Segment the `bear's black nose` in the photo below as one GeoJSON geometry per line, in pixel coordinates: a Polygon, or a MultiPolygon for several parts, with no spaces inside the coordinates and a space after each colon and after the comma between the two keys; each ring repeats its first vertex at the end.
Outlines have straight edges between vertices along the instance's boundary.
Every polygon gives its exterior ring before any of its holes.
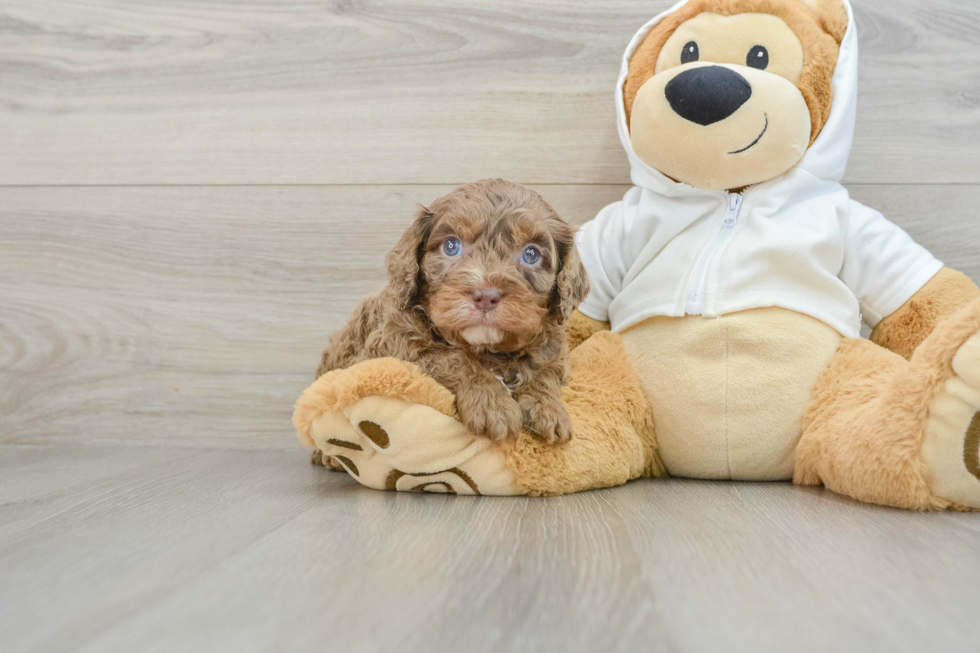
{"type": "Polygon", "coordinates": [[[751,86],[747,80],[735,71],[721,66],[706,66],[688,70],[674,77],[667,85],[665,91],[666,97],[674,112],[689,121],[705,126],[721,121],[735,113],[751,96],[752,92],[751,86]]]}

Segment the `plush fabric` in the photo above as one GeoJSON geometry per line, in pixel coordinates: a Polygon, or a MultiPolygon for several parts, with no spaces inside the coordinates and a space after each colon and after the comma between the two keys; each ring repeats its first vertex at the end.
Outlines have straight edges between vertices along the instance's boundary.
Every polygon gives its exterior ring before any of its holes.
{"type": "MultiPolygon", "coordinates": [[[[575,313],[573,333],[592,335],[572,351],[572,379],[562,393],[576,429],[572,442],[550,446],[525,433],[516,441],[496,445],[471,435],[452,417],[449,393],[410,364],[389,358],[370,361],[323,375],[300,397],[294,418],[300,439],[339,459],[356,481],[375,489],[494,494],[552,495],[618,485],[640,476],[667,477],[669,466],[662,461],[654,412],[646,399],[627,346],[602,323],[575,313]]],[[[802,433],[792,458],[794,483],[820,485],[860,500],[908,509],[980,509],[980,440],[971,426],[980,405],[980,300],[939,323],[909,361],[867,340],[841,338],[812,319],[779,309],[759,310],[714,321],[695,317],[672,320],[675,333],[649,333],[670,348],[689,352],[736,340],[729,354],[754,366],[767,357],[794,382],[791,366],[781,365],[780,349],[794,346],[791,338],[760,339],[750,326],[764,326],[776,334],[797,331],[796,349],[802,369],[814,369],[835,339],[839,343],[813,385],[812,395],[801,417],[802,433]],[[696,336],[685,344],[683,331],[696,336]]],[[[744,433],[775,434],[793,410],[752,408],[752,403],[765,399],[765,389],[756,387],[727,405],[733,416],[728,426],[744,433]]],[[[789,405],[800,406],[790,387],[775,388],[765,373],[761,383],[789,405]]],[[[687,387],[667,369],[662,387],[687,387]]],[[[682,398],[691,417],[712,405],[690,406],[691,397],[682,398]]],[[[787,461],[779,446],[770,446],[770,460],[787,461]]],[[[636,365],[658,364],[672,357],[668,350],[659,361],[640,358],[636,365]]],[[[751,375],[741,374],[737,382],[752,384],[751,375]]],[[[683,367],[683,373],[698,369],[699,363],[683,367]]],[[[663,419],[665,433],[673,427],[670,419],[663,419]]]]}
{"type": "Polygon", "coordinates": [[[563,400],[573,419],[574,435],[571,441],[557,446],[547,445],[525,432],[518,441],[506,448],[518,480],[530,495],[554,495],[617,485],[641,476],[664,477],[666,473],[658,452],[652,411],[644,397],[628,355],[618,335],[599,331],[572,352],[572,370],[570,384],[563,391],[563,400]]]}
{"type": "Polygon", "coordinates": [[[801,418],[810,400],[811,388],[831,360],[842,337],[825,324],[801,314],[775,307],[740,312],[713,319],[697,316],[651,318],[621,334],[656,418],[658,442],[664,466],[671,476],[764,481],[787,480],[793,477],[796,448],[801,432],[801,418]]]}
{"type": "MultiPolygon", "coordinates": [[[[857,82],[857,42],[853,28],[842,39],[840,63],[832,73],[833,98],[826,126],[800,161],[776,177],[740,191],[742,201],[727,232],[723,232],[732,194],[679,183],[653,167],[634,148],[627,127],[625,87],[641,50],[658,26],[699,3],[692,1],[676,11],[654,18],[639,30],[625,50],[617,95],[617,119],[622,144],[630,163],[634,185],[619,202],[609,205],[579,231],[577,242],[593,288],[579,309],[594,319],[611,322],[613,330],[621,331],[649,317],[700,314],[713,317],[754,308],[777,306],[817,318],[847,337],[859,337],[862,313],[871,326],[903,304],[940,270],[943,264],[878,212],[852,200],[839,181],[852,143],[857,82]],[[698,268],[702,256],[717,238],[722,239],[704,268],[698,268]]],[[[712,136],[698,147],[668,147],[670,155],[698,159],[714,140],[712,136]]],[[[758,8],[754,0],[727,4],[732,10],[758,8]]],[[[784,78],[759,71],[752,72],[777,84],[790,84],[784,78]]],[[[741,119],[742,110],[719,125],[741,119]]],[[[811,12],[799,1],[798,11],[811,12]]],[[[665,98],[659,105],[670,110],[665,98]]]]}
{"type": "Polygon", "coordinates": [[[451,394],[413,365],[390,358],[372,360],[324,374],[302,394],[293,416],[300,440],[337,459],[356,481],[375,489],[506,495],[516,494],[551,495],[617,485],[641,476],[666,475],[658,454],[651,410],[645,399],[619,336],[606,332],[598,332],[571,353],[571,381],[563,391],[563,400],[572,417],[575,436],[570,443],[548,445],[526,431],[518,440],[499,444],[471,435],[453,415],[451,394]]]}
{"type": "MultiPolygon", "coordinates": [[[[363,485],[381,489],[467,493],[550,495],[617,485],[642,476],[686,475],[704,478],[793,479],[797,484],[818,485],[862,501],[915,510],[980,510],[980,290],[966,276],[948,269],[877,212],[850,200],[841,184],[853,133],[856,102],[857,42],[848,0],[689,0],[646,23],[628,44],[616,91],[618,128],[636,186],[582,229],[578,242],[594,291],[568,321],[571,375],[561,397],[574,425],[571,441],[549,445],[526,433],[498,444],[470,435],[456,418],[453,396],[410,364],[387,358],[324,374],[299,400],[294,420],[301,441],[319,447],[363,485]],[[667,118],[651,109],[654,99],[698,129],[737,126],[739,112],[752,106],[750,97],[712,97],[707,86],[641,100],[661,53],[676,59],[690,37],[721,25],[741,25],[748,33],[686,53],[676,76],[720,64],[752,86],[752,95],[777,95],[781,84],[795,84],[811,119],[810,146],[786,172],[768,179],[765,166],[742,159],[758,180],[728,192],[680,183],[652,165],[664,144],[632,147],[628,112],[650,111],[648,128],[667,127],[667,118]],[[707,60],[755,53],[755,35],[773,45],[769,74],[753,64],[707,60]],[[798,76],[791,64],[793,37],[804,51],[798,76]],[[871,341],[858,339],[859,314],[873,330],[871,341]],[[718,102],[707,109],[676,108],[688,101],[718,102]],[[719,16],[691,23],[706,11],[719,16]]],[[[698,147],[706,151],[720,144],[706,131],[698,147]]],[[[793,147],[795,140],[777,129],[770,135],[793,147]]],[[[704,80],[735,77],[715,71],[704,80]]],[[[709,171],[704,184],[722,183],[709,171]]],[[[677,144],[666,155],[685,156],[677,144]]]]}
{"type": "Polygon", "coordinates": [[[874,318],[898,309],[942,268],[942,263],[879,213],[850,199],[845,188],[833,182],[821,182],[798,168],[777,182],[746,188],[733,225],[722,230],[731,195],[674,185],[662,191],[638,186],[629,190],[622,201],[609,205],[580,229],[577,239],[581,257],[589,273],[593,290],[578,309],[594,319],[611,322],[613,331],[623,331],[649,317],[701,314],[711,318],[753,308],[777,306],[816,318],[848,337],[859,337],[862,317],[875,327],[874,318]],[[713,256],[700,268],[700,261],[717,241],[713,256]]]}
{"type": "Polygon", "coordinates": [[[832,78],[837,61],[838,47],[846,31],[847,18],[840,3],[821,2],[819,6],[810,7],[802,2],[790,0],[690,0],[676,11],[668,15],[651,30],[633,55],[629,73],[623,89],[628,125],[634,98],[642,85],[655,73],[661,49],[676,29],[687,21],[705,12],[728,16],[745,13],[760,13],[778,17],[790,27],[802,43],[805,54],[799,85],[810,112],[811,132],[810,141],[811,145],[822,129],[829,114],[833,97],[832,78]]]}
{"type": "Polygon", "coordinates": [[[293,420],[300,440],[339,461],[350,475],[359,482],[374,489],[409,490],[463,494],[519,494],[524,492],[507,462],[507,456],[488,439],[474,436],[455,418],[454,398],[450,392],[422,373],[417,366],[391,358],[368,360],[345,369],[328,372],[319,377],[302,395],[296,405],[293,420]]]}
{"type": "MultiPolygon", "coordinates": [[[[807,101],[799,86],[804,65],[804,50],[799,38],[780,17],[759,13],[738,13],[727,15],[710,12],[695,15],[674,30],[657,56],[655,75],[646,80],[626,104],[632,148],[643,161],[667,176],[698,188],[718,190],[740,188],[781,174],[801,160],[812,138],[811,119],[807,101]]],[[[625,90],[645,65],[643,43],[631,59],[625,90]]]]}
{"type": "Polygon", "coordinates": [[[813,399],[804,417],[803,434],[798,447],[794,482],[807,485],[822,484],[835,491],[864,501],[909,509],[980,508],[980,479],[971,476],[965,465],[970,422],[980,406],[980,302],[972,303],[938,325],[916,350],[909,361],[867,340],[844,339],[832,361],[814,387],[813,399]],[[930,449],[924,452],[923,439],[930,440],[930,449]]]}
{"type": "Polygon", "coordinates": [[[872,341],[908,359],[925,338],[933,331],[938,323],[969,304],[980,299],[980,290],[965,274],[945,267],[912,297],[896,310],[878,323],[870,337],[872,341]]]}
{"type": "Polygon", "coordinates": [[[743,187],[765,179],[775,178],[800,161],[806,151],[811,130],[810,118],[804,97],[793,83],[781,77],[750,68],[706,63],[702,65],[691,64],[691,68],[675,76],[668,73],[652,79],[639,90],[636,96],[630,134],[632,150],[648,164],[670,177],[701,189],[720,190],[743,187]],[[697,88],[711,84],[713,95],[717,95],[717,86],[731,90],[721,95],[725,102],[698,102],[697,88]],[[702,146],[707,130],[714,147],[707,149],[702,146]],[[739,156],[736,162],[733,157],[718,157],[719,153],[739,156]]]}
{"type": "Polygon", "coordinates": [[[669,37],[658,55],[655,74],[683,64],[685,59],[693,59],[685,49],[693,41],[696,45],[696,61],[724,62],[741,65],[752,65],[748,55],[756,51],[756,46],[764,42],[768,55],[760,68],[783,77],[794,85],[798,84],[802,75],[804,60],[804,50],[801,41],[789,26],[780,18],[774,15],[758,13],[741,13],[724,16],[713,12],[700,14],[680,25],[669,37]]]}
{"type": "Polygon", "coordinates": [[[579,311],[575,311],[572,316],[569,322],[568,328],[569,348],[573,349],[577,347],[597,332],[605,330],[610,330],[610,323],[596,320],[585,315],[579,311]]]}
{"type": "Polygon", "coordinates": [[[303,393],[294,410],[293,423],[303,442],[311,447],[314,443],[310,436],[311,424],[316,417],[330,410],[340,410],[351,405],[363,397],[374,396],[386,396],[410,403],[424,404],[447,416],[456,417],[456,410],[453,396],[448,390],[421,374],[404,374],[403,368],[417,371],[417,366],[406,362],[392,367],[388,359],[378,359],[363,362],[354,373],[349,370],[336,370],[328,373],[329,379],[324,375],[303,393]]]}

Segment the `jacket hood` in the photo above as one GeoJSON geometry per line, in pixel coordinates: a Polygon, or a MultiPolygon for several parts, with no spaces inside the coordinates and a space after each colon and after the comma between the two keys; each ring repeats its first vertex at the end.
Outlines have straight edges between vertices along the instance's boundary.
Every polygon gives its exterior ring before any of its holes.
{"type": "MultiPolygon", "coordinates": [[[[819,179],[836,182],[843,180],[852,143],[856,116],[858,55],[857,34],[850,0],[840,0],[846,9],[848,24],[840,49],[837,63],[832,79],[833,97],[829,116],[822,130],[801,160],[791,170],[804,170],[819,179]]],[[[616,87],[616,112],[619,136],[631,166],[631,178],[634,184],[667,196],[697,190],[685,184],[673,181],[641,160],[633,151],[627,123],[623,90],[627,77],[630,58],[653,27],[690,1],[682,0],[668,10],[650,20],[637,31],[625,50],[616,87]]]]}

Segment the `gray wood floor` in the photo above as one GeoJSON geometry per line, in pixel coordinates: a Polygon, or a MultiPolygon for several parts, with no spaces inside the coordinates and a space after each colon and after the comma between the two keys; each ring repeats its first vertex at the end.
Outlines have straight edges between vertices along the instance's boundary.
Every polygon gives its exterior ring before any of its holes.
{"type": "MultiPolygon", "coordinates": [[[[539,500],[397,495],[367,491],[346,477],[311,468],[288,423],[293,401],[312,376],[321,347],[363,294],[382,282],[382,257],[409,219],[415,202],[427,202],[459,183],[494,175],[533,185],[571,222],[585,221],[627,189],[628,171],[614,128],[612,90],[622,49],[636,27],[670,3],[665,0],[519,2],[507,0],[251,1],[9,0],[0,5],[0,639],[4,651],[609,650],[968,650],[980,639],[980,520],[974,515],[919,515],[861,505],[820,490],[774,485],[645,480],[612,490],[539,500]]],[[[980,4],[967,0],[854,0],[862,44],[860,122],[846,183],[856,198],[885,212],[946,262],[980,280],[980,4]]]]}

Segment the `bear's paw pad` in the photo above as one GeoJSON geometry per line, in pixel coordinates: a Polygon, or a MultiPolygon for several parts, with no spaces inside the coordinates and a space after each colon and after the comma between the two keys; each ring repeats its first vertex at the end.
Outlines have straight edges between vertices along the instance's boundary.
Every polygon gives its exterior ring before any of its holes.
{"type": "Polygon", "coordinates": [[[487,439],[474,436],[458,421],[431,407],[388,397],[369,396],[343,408],[325,410],[313,419],[309,434],[319,450],[340,463],[349,474],[365,486],[381,490],[432,492],[436,493],[510,495],[524,493],[517,484],[502,449],[487,439]]]}
{"type": "Polygon", "coordinates": [[[973,336],[960,347],[952,361],[953,376],[946,381],[943,388],[930,405],[923,441],[923,458],[929,470],[930,486],[935,494],[962,506],[980,510],[980,333],[973,336]]]}

